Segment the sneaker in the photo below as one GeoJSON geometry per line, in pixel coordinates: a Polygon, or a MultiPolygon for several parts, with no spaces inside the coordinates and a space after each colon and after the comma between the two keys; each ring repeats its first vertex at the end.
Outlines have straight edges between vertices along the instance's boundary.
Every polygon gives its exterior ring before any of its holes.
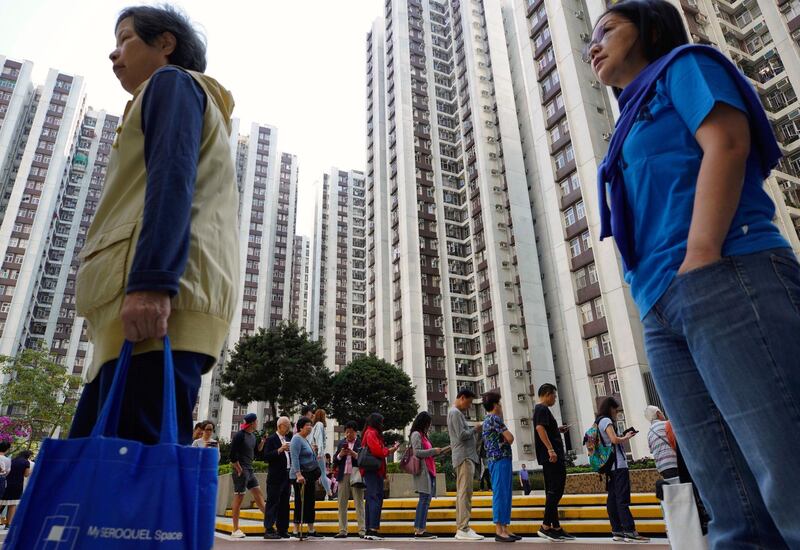
{"type": "Polygon", "coordinates": [[[280,534],[273,532],[268,532],[264,534],[263,538],[266,540],[279,540],[282,538],[280,534]]]}
{"type": "Polygon", "coordinates": [[[242,538],[246,538],[246,536],[240,529],[236,529],[238,530],[233,531],[230,536],[233,538],[241,539],[242,538]]]}
{"type": "Polygon", "coordinates": [[[324,539],[324,537],[320,535],[315,531],[311,532],[308,532],[305,537],[306,539],[311,540],[320,540],[324,539]]]}
{"type": "Polygon", "coordinates": [[[421,540],[423,539],[428,540],[432,540],[437,538],[437,536],[429,532],[425,531],[422,533],[415,533],[414,535],[414,539],[417,540],[421,540]]]}
{"type": "Polygon", "coordinates": [[[626,542],[643,543],[649,543],[650,539],[646,537],[640,535],[638,532],[634,531],[635,532],[625,533],[622,539],[626,542]]]}
{"type": "Polygon", "coordinates": [[[612,530],[612,540],[615,541],[624,541],[624,533],[620,532],[613,532],[612,530]]]}
{"type": "Polygon", "coordinates": [[[551,541],[558,542],[563,541],[558,530],[552,528],[545,530],[541,528],[537,532],[537,536],[544,539],[551,541]]]}
{"type": "Polygon", "coordinates": [[[474,541],[483,540],[484,538],[483,536],[478,534],[471,528],[465,531],[461,530],[457,530],[455,537],[458,540],[474,541]]]}
{"type": "Polygon", "coordinates": [[[280,532],[279,535],[281,539],[287,539],[291,538],[291,534],[288,532],[280,532]]]}
{"type": "Polygon", "coordinates": [[[339,539],[343,539],[348,537],[347,533],[346,533],[341,532],[337,534],[332,538],[339,539]]]}
{"type": "Polygon", "coordinates": [[[364,536],[365,541],[366,540],[384,540],[384,538],[379,535],[378,531],[374,530],[367,530],[364,536]]]}
{"type": "Polygon", "coordinates": [[[557,528],[556,530],[560,538],[566,540],[576,540],[576,537],[571,534],[567,532],[562,528],[557,528]]]}

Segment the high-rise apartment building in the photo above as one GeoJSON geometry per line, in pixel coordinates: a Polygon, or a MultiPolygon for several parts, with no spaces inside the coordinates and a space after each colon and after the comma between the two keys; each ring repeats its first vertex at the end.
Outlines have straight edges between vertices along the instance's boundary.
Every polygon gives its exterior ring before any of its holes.
{"type": "Polygon", "coordinates": [[[312,338],[318,340],[325,334],[325,315],[327,299],[326,287],[327,283],[327,270],[328,250],[327,241],[330,230],[329,225],[330,214],[328,208],[328,203],[330,191],[329,175],[324,173],[322,182],[317,182],[316,190],[313,247],[312,261],[311,296],[310,304],[312,304],[309,314],[309,331],[312,338]]]}
{"type": "MultiPolygon", "coordinates": [[[[445,428],[448,405],[459,387],[470,387],[477,393],[497,387],[504,396],[504,418],[517,437],[513,450],[516,461],[533,461],[533,440],[530,422],[534,389],[545,382],[557,382],[535,236],[500,3],[479,1],[387,0],[384,17],[367,36],[368,104],[368,219],[370,347],[411,375],[419,403],[431,412],[437,430],[445,428]],[[371,317],[388,303],[390,315],[371,317]]],[[[483,416],[476,406],[469,416],[476,418],[483,416]]]]}
{"type": "Polygon", "coordinates": [[[291,314],[291,320],[299,326],[309,330],[309,318],[310,278],[312,269],[310,259],[310,241],[308,237],[300,235],[294,235],[294,248],[292,259],[291,300],[290,304],[291,314]]]}
{"type": "Polygon", "coordinates": [[[320,327],[319,337],[323,340],[326,350],[326,366],[335,373],[352,360],[367,354],[367,325],[366,216],[366,185],[364,173],[357,171],[344,171],[334,167],[329,174],[325,174],[322,198],[326,201],[317,209],[320,213],[319,224],[326,224],[320,228],[320,254],[315,260],[319,266],[316,272],[320,279],[321,301],[319,305],[320,327]]]}
{"type": "MultiPolygon", "coordinates": [[[[638,313],[625,283],[618,254],[611,240],[598,242],[599,222],[596,186],[596,169],[605,154],[613,130],[617,106],[609,91],[596,80],[589,65],[581,60],[582,51],[590,39],[593,24],[605,10],[605,3],[576,0],[503,0],[502,7],[508,40],[513,84],[532,207],[537,224],[546,300],[557,372],[573,386],[574,398],[563,403],[565,413],[587,427],[593,420],[597,403],[609,394],[619,397],[624,409],[618,420],[619,425],[647,425],[642,415],[645,404],[659,402],[648,368],[638,313]]],[[[754,54],[731,55],[758,89],[788,156],[766,185],[777,205],[776,221],[797,251],[796,209],[787,208],[781,187],[789,198],[798,183],[791,162],[790,120],[797,115],[791,75],[798,69],[798,56],[793,50],[778,58],[778,50],[796,48],[796,43],[786,46],[787,29],[782,26],[772,32],[758,8],[779,14],[775,2],[673,1],[684,15],[693,41],[715,44],[730,56],[733,38],[743,49],[750,38],[754,54]],[[790,73],[781,58],[795,68],[790,73]],[[743,55],[751,57],[743,64],[743,55]]],[[[646,441],[635,438],[630,442],[635,456],[648,454],[646,441]]]]}
{"type": "Polygon", "coordinates": [[[237,431],[244,415],[256,411],[262,418],[269,410],[260,403],[242,404],[229,401],[220,394],[219,376],[227,359],[227,350],[232,350],[240,337],[255,334],[259,328],[273,326],[292,318],[290,303],[291,289],[291,273],[296,211],[298,165],[296,156],[278,151],[276,127],[252,123],[249,135],[241,136],[232,135],[232,146],[240,195],[239,221],[240,235],[241,286],[240,303],[234,318],[226,347],[217,368],[205,376],[201,387],[196,414],[197,419],[209,419],[217,423],[219,436],[228,439],[237,431]]]}
{"type": "Polygon", "coordinates": [[[85,241],[85,237],[94,215],[104,186],[108,161],[120,119],[103,111],[94,111],[90,109],[83,114],[77,135],[72,148],[71,160],[61,187],[42,259],[43,267],[38,272],[32,297],[33,305],[26,320],[24,341],[26,347],[33,347],[37,341],[43,341],[57,361],[66,367],[71,374],[80,375],[85,365],[91,361],[91,352],[84,318],[76,316],[75,283],[81,260],[80,253],[85,241]]]}
{"type": "Polygon", "coordinates": [[[63,303],[70,294],[62,295],[67,272],[59,279],[50,276],[56,269],[61,270],[64,256],[73,256],[67,249],[76,241],[70,241],[60,220],[69,217],[63,210],[73,204],[80,192],[64,175],[73,171],[76,157],[85,163],[87,159],[74,147],[83,113],[85,97],[82,78],[50,69],[44,84],[30,92],[30,64],[3,59],[0,90],[11,93],[0,130],[2,167],[2,223],[0,227],[0,247],[3,259],[0,283],[0,354],[13,355],[36,339],[53,336],[63,306],[56,311],[51,306],[59,300],[63,303]],[[61,234],[53,233],[57,227],[61,234]],[[46,283],[47,288],[38,288],[46,283]]]}

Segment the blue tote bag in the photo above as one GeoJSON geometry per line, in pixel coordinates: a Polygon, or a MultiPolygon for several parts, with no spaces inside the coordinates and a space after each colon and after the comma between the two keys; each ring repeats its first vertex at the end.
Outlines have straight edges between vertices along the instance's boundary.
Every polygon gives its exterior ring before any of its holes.
{"type": "Polygon", "coordinates": [[[178,445],[174,369],[169,339],[164,339],[164,376],[163,409],[160,442],[154,446],[116,437],[125,382],[134,346],[126,341],[121,351],[112,385],[93,432],[89,437],[63,440],[47,439],[43,443],[34,468],[3,549],[24,550],[192,549],[203,550],[213,547],[217,481],[218,451],[214,448],[196,448],[178,445]]]}

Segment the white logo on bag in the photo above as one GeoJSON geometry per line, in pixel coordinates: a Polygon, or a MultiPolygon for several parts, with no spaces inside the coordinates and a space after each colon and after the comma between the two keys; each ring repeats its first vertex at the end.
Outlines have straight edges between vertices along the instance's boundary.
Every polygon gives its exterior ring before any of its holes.
{"type": "Polygon", "coordinates": [[[77,516],[79,505],[75,504],[61,504],[54,515],[46,516],[36,544],[36,550],[72,550],[75,546],[78,537],[79,529],[73,526],[74,521],[77,516]]]}

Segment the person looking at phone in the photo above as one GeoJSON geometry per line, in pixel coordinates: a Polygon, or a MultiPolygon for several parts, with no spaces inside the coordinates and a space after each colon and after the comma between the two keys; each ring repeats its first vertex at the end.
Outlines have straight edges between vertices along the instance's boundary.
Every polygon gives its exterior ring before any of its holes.
{"type": "Polygon", "coordinates": [[[621,436],[616,434],[615,421],[619,412],[620,405],[613,397],[609,397],[601,402],[597,416],[597,422],[601,437],[605,445],[613,445],[615,458],[609,477],[608,483],[607,512],[611,523],[613,540],[628,542],[646,542],[650,540],[638,534],[635,527],[635,522],[630,510],[631,490],[629,470],[624,445],[628,441],[638,433],[634,428],[628,428],[621,436]]]}
{"type": "Polygon", "coordinates": [[[553,541],[569,540],[576,538],[564,531],[559,522],[558,506],[564,492],[566,481],[566,468],[564,447],[561,434],[567,432],[568,426],[559,426],[550,409],[557,401],[557,388],[553,384],[545,383],[539,387],[537,394],[539,401],[534,409],[533,418],[536,458],[543,470],[546,497],[544,517],[540,528],[537,533],[538,537],[553,541]]]}
{"type": "Polygon", "coordinates": [[[193,440],[192,447],[198,447],[202,448],[215,447],[218,449],[218,441],[213,438],[215,428],[215,424],[211,421],[206,421],[202,423],[202,430],[200,438],[193,440]]]}

